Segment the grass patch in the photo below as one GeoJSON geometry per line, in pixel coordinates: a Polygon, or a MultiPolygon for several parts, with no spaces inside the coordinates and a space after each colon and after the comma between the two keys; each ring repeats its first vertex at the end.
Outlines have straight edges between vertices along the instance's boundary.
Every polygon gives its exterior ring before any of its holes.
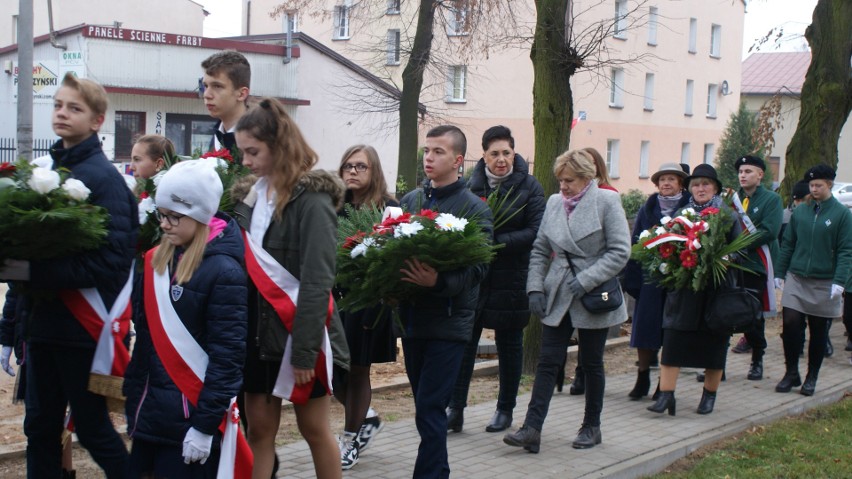
{"type": "Polygon", "coordinates": [[[675,463],[663,473],[649,477],[658,478],[797,478],[835,478],[852,477],[852,396],[847,395],[844,399],[834,404],[814,409],[800,416],[788,418],[765,426],[757,426],[732,438],[703,449],[675,463]]]}

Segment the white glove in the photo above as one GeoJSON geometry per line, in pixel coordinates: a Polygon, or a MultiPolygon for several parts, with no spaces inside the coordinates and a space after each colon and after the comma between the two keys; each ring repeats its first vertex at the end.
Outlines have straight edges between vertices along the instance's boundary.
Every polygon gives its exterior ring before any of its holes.
{"type": "Polygon", "coordinates": [[[836,284],[832,284],[831,288],[830,299],[834,299],[839,296],[842,295],[844,291],[844,287],[836,284]]]}
{"type": "Polygon", "coordinates": [[[16,374],[13,367],[10,364],[10,359],[12,351],[12,346],[2,346],[2,350],[0,350],[0,365],[5,372],[11,376],[15,376],[16,374]]]}
{"type": "Polygon", "coordinates": [[[213,436],[205,434],[192,427],[188,430],[183,443],[183,450],[182,454],[184,459],[185,464],[199,461],[204,465],[211,451],[213,436]]]}
{"type": "Polygon", "coordinates": [[[25,260],[7,259],[0,267],[0,279],[4,280],[21,281],[30,281],[30,262],[25,260]]]}
{"type": "Polygon", "coordinates": [[[775,278],[774,280],[775,284],[775,288],[779,290],[783,290],[784,288],[784,280],[780,278],[775,278]]]}

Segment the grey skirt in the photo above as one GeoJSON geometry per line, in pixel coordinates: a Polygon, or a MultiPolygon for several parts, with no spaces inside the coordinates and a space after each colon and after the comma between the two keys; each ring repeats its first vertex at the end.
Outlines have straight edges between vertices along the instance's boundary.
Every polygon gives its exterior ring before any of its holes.
{"type": "Polygon", "coordinates": [[[828,279],[807,278],[788,272],[785,280],[781,303],[783,308],[789,308],[811,316],[834,318],[842,316],[843,303],[841,297],[830,299],[832,280],[828,279]]]}

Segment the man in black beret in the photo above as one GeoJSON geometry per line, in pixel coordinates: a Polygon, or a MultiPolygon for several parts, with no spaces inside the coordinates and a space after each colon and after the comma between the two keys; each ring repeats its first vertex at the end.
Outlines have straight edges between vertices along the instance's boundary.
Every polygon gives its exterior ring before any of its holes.
{"type": "MultiPolygon", "coordinates": [[[[741,215],[744,229],[751,234],[759,234],[756,240],[745,250],[743,266],[754,273],[744,273],[745,287],[759,292],[763,307],[764,315],[771,316],[775,314],[774,286],[768,282],[773,281],[772,256],[778,254],[779,245],[778,240],[783,218],[783,205],[779,195],[761,186],[767,164],[760,158],[749,154],[738,159],[734,165],[737,170],[740,187],[735,205],[741,215]]],[[[765,323],[762,317],[731,351],[743,353],[751,349],[752,359],[747,376],[747,380],[759,380],[763,378],[763,358],[767,344],[765,336],[765,323]]]]}

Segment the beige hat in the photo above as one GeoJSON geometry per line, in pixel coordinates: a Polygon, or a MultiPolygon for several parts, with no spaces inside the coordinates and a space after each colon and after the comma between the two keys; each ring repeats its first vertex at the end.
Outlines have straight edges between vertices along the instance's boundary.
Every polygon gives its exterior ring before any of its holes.
{"type": "Polygon", "coordinates": [[[661,175],[668,174],[673,174],[680,177],[684,181],[688,176],[683,170],[679,164],[675,163],[665,163],[660,166],[660,169],[651,176],[651,180],[656,186],[661,175]]]}

